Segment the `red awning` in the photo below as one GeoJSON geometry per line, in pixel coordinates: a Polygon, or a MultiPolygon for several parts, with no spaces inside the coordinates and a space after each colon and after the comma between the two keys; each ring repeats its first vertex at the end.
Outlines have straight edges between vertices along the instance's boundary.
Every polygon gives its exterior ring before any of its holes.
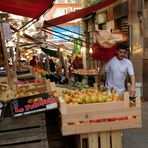
{"type": "Polygon", "coordinates": [[[48,9],[52,7],[54,0],[36,0],[38,1],[34,0],[0,0],[0,11],[2,11],[18,15],[34,18],[36,18],[41,15],[48,9]]]}
{"type": "Polygon", "coordinates": [[[109,5],[118,0],[103,0],[103,1],[95,5],[85,8],[84,8],[80,10],[78,10],[74,12],[61,16],[51,20],[47,21],[44,22],[44,27],[48,27],[58,25],[74,20],[82,17],[86,15],[88,15],[94,12],[96,12],[96,11],[109,5]]]}

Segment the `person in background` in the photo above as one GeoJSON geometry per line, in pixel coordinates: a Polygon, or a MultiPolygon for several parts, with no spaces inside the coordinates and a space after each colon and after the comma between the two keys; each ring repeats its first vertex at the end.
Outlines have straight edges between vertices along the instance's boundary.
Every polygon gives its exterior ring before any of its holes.
{"type": "Polygon", "coordinates": [[[72,57],[69,55],[67,55],[67,67],[69,78],[71,78],[72,74],[73,67],[72,66],[72,57]]]}
{"type": "Polygon", "coordinates": [[[51,72],[55,72],[56,71],[55,66],[55,64],[52,58],[49,59],[49,64],[50,70],[51,72]]]}
{"type": "Polygon", "coordinates": [[[105,70],[107,73],[105,85],[108,91],[109,90],[114,89],[116,91],[120,94],[122,94],[125,90],[125,81],[127,74],[129,74],[131,82],[130,95],[131,96],[133,97],[135,94],[135,76],[133,66],[130,60],[126,58],[127,51],[128,47],[126,43],[124,41],[123,43],[117,44],[116,47],[116,56],[113,57],[107,64],[105,68],[105,70]]]}
{"type": "MultiPolygon", "coordinates": [[[[77,70],[78,69],[83,69],[83,65],[82,58],[79,54],[77,54],[74,59],[72,63],[73,67],[73,69],[77,70]]],[[[74,77],[75,81],[82,82],[83,76],[81,75],[74,75],[74,77]]]]}
{"type": "Polygon", "coordinates": [[[30,65],[33,67],[37,67],[37,61],[36,56],[32,56],[34,57],[30,60],[30,65]]]}
{"type": "Polygon", "coordinates": [[[72,65],[73,63],[73,68],[76,69],[83,69],[82,57],[78,54],[77,54],[74,59],[72,65]]]}

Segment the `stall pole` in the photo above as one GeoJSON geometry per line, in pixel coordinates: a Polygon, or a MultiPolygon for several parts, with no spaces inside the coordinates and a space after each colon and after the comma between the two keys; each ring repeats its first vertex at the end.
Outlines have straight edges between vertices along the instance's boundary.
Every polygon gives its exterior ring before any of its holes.
{"type": "Polygon", "coordinates": [[[0,32],[1,38],[2,46],[4,57],[6,70],[7,74],[8,86],[9,91],[11,88],[11,80],[10,67],[8,61],[7,49],[5,45],[5,38],[3,29],[3,25],[4,24],[0,23],[0,32]]]}
{"type": "Polygon", "coordinates": [[[13,64],[14,76],[14,82],[18,81],[17,80],[17,72],[16,74],[17,68],[18,56],[19,48],[20,34],[18,32],[17,37],[17,39],[16,52],[15,60],[13,64]]]}

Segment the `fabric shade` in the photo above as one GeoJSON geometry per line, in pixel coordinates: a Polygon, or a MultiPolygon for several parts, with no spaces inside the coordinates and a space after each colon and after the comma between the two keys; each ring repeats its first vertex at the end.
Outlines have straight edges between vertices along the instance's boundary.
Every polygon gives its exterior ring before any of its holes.
{"type": "Polygon", "coordinates": [[[101,45],[97,43],[91,46],[93,53],[92,51],[92,55],[91,55],[94,60],[108,61],[109,60],[114,56],[115,56],[116,50],[116,46],[114,45],[109,48],[108,48],[101,46],[99,46],[101,45]]]}
{"type": "Polygon", "coordinates": [[[58,17],[54,19],[48,20],[50,21],[45,21],[44,23],[44,27],[48,27],[62,24],[76,19],[80,18],[84,16],[92,13],[97,11],[98,10],[107,6],[111,4],[116,1],[118,0],[105,0],[101,2],[92,6],[84,8],[68,14],[58,17]]]}
{"type": "Polygon", "coordinates": [[[46,54],[52,57],[54,57],[58,58],[57,51],[52,50],[45,48],[41,47],[41,50],[46,54]]]}
{"type": "Polygon", "coordinates": [[[0,0],[0,11],[2,11],[18,15],[34,18],[36,18],[43,14],[46,10],[52,7],[54,0],[36,0],[38,1],[30,0],[0,0]]]}

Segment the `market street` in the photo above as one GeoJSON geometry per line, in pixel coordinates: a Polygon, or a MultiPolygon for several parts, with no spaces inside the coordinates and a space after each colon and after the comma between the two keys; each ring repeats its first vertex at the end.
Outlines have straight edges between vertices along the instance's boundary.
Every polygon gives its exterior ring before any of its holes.
{"type": "Polygon", "coordinates": [[[143,104],[142,102],[142,128],[135,129],[131,129],[125,130],[123,132],[123,144],[124,146],[122,147],[127,148],[148,148],[148,102],[144,102],[143,104]]]}

